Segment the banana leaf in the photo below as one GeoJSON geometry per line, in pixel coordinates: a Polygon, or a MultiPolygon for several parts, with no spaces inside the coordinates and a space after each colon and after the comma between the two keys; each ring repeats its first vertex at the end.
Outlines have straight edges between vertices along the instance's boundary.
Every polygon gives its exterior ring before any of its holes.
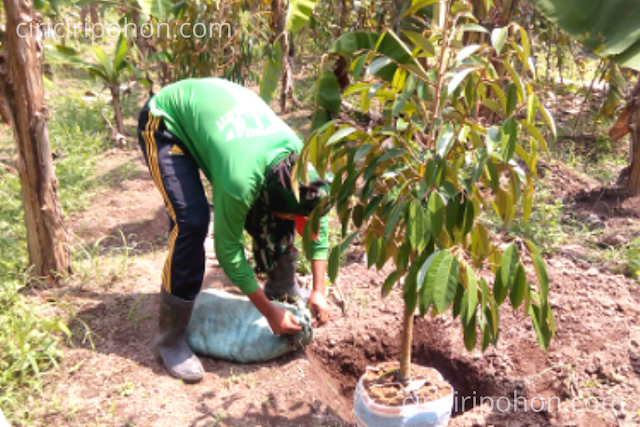
{"type": "Polygon", "coordinates": [[[535,0],[535,6],[542,14],[595,53],[614,62],[620,66],[640,70],[640,0],[535,0]]]}

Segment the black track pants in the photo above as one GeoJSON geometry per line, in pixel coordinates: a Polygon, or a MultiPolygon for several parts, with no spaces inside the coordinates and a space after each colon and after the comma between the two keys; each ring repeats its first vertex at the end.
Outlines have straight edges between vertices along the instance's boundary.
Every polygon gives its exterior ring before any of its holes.
{"type": "Polygon", "coordinates": [[[180,298],[191,301],[195,299],[201,287],[205,266],[204,241],[208,230],[210,219],[209,207],[200,177],[199,167],[183,143],[175,136],[168,132],[161,118],[152,116],[146,104],[139,116],[138,135],[139,141],[152,177],[165,202],[170,221],[170,232],[168,242],[168,254],[162,273],[162,285],[166,291],[180,298]]]}

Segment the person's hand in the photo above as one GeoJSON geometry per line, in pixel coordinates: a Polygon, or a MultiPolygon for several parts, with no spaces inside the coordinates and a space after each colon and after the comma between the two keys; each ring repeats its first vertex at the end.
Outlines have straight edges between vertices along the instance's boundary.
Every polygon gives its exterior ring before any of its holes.
{"type": "Polygon", "coordinates": [[[316,327],[321,326],[327,323],[329,319],[329,311],[327,302],[323,292],[315,290],[311,292],[308,303],[312,316],[313,322],[313,326],[316,327]]]}
{"type": "Polygon", "coordinates": [[[302,328],[292,313],[284,308],[274,307],[272,313],[267,318],[272,331],[275,335],[292,334],[290,335],[296,334],[302,330],[302,328]]]}

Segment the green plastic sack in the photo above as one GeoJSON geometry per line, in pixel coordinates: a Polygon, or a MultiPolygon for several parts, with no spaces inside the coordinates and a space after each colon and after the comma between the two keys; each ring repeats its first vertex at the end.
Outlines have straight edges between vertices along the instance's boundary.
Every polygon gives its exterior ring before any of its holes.
{"type": "Polygon", "coordinates": [[[200,293],[196,299],[188,330],[187,341],[192,350],[197,354],[232,361],[246,363],[266,361],[295,350],[310,343],[313,336],[310,311],[306,308],[273,302],[276,306],[290,310],[304,329],[295,336],[287,335],[278,336],[273,334],[266,319],[246,297],[233,295],[217,289],[206,289],[200,293]]]}

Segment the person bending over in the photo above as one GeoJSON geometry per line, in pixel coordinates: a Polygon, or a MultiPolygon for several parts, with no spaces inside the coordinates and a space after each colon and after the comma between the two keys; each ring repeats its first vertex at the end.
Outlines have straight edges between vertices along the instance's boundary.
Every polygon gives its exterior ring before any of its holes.
{"type": "Polygon", "coordinates": [[[317,327],[328,321],[328,310],[324,289],[328,241],[326,209],[322,214],[318,236],[311,242],[307,255],[312,263],[313,291],[298,288],[295,279],[297,252],[294,246],[295,229],[300,232],[308,216],[328,194],[329,185],[311,170],[309,184],[299,183],[299,200],[291,191],[291,172],[303,144],[291,129],[254,92],[226,80],[217,78],[184,79],[167,86],[147,101],[139,116],[138,137],[151,175],[164,200],[170,221],[167,256],[161,276],[162,285],[159,330],[154,343],[154,350],[170,374],[187,382],[201,381],[204,372],[201,364],[186,343],[186,333],[196,297],[201,288],[205,267],[204,242],[210,222],[209,206],[200,177],[201,170],[213,186],[214,238],[216,256],[226,275],[251,301],[266,318],[274,334],[295,334],[302,329],[291,313],[272,304],[270,299],[307,301],[317,327]],[[268,278],[264,290],[259,286],[254,272],[244,255],[243,234],[244,229],[251,235],[257,272],[267,272],[268,278]]]}

